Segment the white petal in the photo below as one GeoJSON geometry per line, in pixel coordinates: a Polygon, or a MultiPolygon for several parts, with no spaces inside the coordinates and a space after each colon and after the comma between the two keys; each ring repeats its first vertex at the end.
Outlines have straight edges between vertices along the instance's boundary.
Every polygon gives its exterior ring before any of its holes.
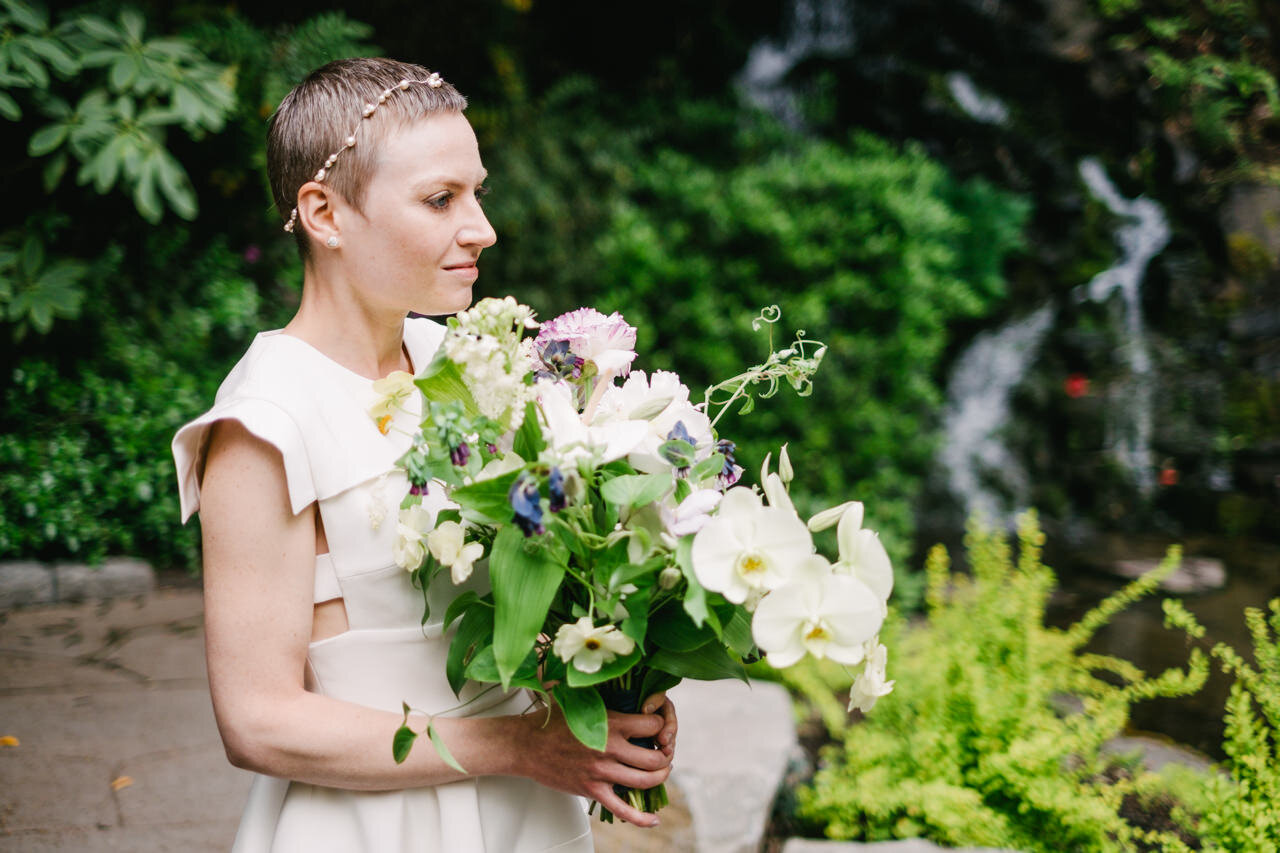
{"type": "Polygon", "coordinates": [[[837,534],[840,558],[842,562],[847,561],[856,550],[856,543],[855,538],[862,525],[864,508],[862,502],[852,502],[840,518],[837,534]]]}
{"type": "Polygon", "coordinates": [[[849,571],[879,595],[882,601],[887,601],[892,591],[894,580],[891,562],[877,534],[869,530],[859,530],[855,537],[855,545],[849,571]]]}
{"type": "Polygon", "coordinates": [[[771,507],[782,509],[794,514],[795,510],[782,479],[777,473],[770,473],[763,482],[763,487],[771,507]]]}
{"type": "Polygon", "coordinates": [[[717,516],[707,523],[695,536],[692,544],[691,555],[695,575],[700,584],[708,590],[724,593],[735,574],[734,566],[744,547],[735,535],[731,519],[717,516]]]}
{"type": "MultiPolygon", "coordinates": [[[[852,501],[848,501],[820,512],[811,517],[807,525],[811,532],[819,532],[829,528],[839,522],[847,510],[856,505],[861,509],[861,503],[852,501]]],[[[859,526],[861,521],[859,516],[859,526]]]]}

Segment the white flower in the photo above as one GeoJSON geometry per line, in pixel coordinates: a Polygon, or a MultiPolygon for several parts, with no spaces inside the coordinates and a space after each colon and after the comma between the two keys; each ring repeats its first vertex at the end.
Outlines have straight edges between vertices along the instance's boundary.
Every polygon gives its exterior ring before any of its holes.
{"type": "MultiPolygon", "coordinates": [[[[795,515],[794,506],[789,496],[785,480],[778,473],[769,473],[769,467],[772,454],[768,453],[765,458],[761,472],[761,485],[771,507],[777,507],[795,515]]],[[[784,446],[783,451],[783,459],[786,459],[784,446]]],[[[786,465],[789,467],[789,460],[786,465]]]]}
{"type": "Polygon", "coordinates": [[[391,421],[395,413],[416,389],[413,383],[413,375],[404,371],[394,371],[385,377],[372,383],[372,391],[379,396],[377,400],[368,410],[370,416],[384,435],[389,431],[391,421]]]}
{"type": "Polygon", "coordinates": [[[455,521],[444,521],[426,536],[426,545],[433,557],[443,565],[450,568],[453,584],[461,584],[471,576],[474,561],[483,556],[483,546],[476,542],[465,543],[465,530],[462,525],[455,521]]]}
{"type": "Polygon", "coordinates": [[[766,654],[771,665],[782,668],[792,665],[808,653],[817,658],[828,658],[844,664],[858,664],[866,654],[865,642],[879,631],[884,619],[883,608],[875,593],[859,580],[845,575],[833,574],[824,558],[812,554],[800,569],[795,579],[764,596],[753,615],[752,630],[757,644],[766,654]]]}
{"type": "Polygon", "coordinates": [[[870,639],[865,646],[866,662],[864,670],[855,680],[851,688],[848,710],[852,711],[855,707],[864,713],[870,711],[879,698],[889,694],[893,689],[895,681],[886,681],[887,648],[880,643],[877,636],[870,639]]]}
{"type": "Polygon", "coordinates": [[[583,423],[573,400],[573,389],[567,382],[539,380],[534,387],[540,409],[546,422],[544,437],[555,451],[561,465],[570,465],[582,458],[597,466],[626,456],[645,436],[645,424],[638,421],[622,421],[596,426],[588,426],[583,423]]]}
{"type": "Polygon", "coordinates": [[[414,571],[420,567],[425,557],[424,535],[431,529],[434,519],[433,515],[420,504],[415,504],[399,512],[397,527],[397,538],[393,546],[394,562],[407,571],[414,571]]]}
{"type": "Polygon", "coordinates": [[[894,579],[890,560],[877,534],[873,531],[860,528],[863,515],[862,503],[854,503],[847,508],[841,518],[837,530],[837,538],[839,550],[839,559],[833,566],[834,571],[841,574],[847,574],[860,580],[880,596],[881,602],[886,602],[892,590],[894,579]]]}
{"type": "Polygon", "coordinates": [[[644,437],[637,447],[628,454],[628,460],[636,470],[645,473],[660,473],[671,470],[671,464],[660,455],[659,450],[679,421],[692,439],[700,461],[713,453],[713,435],[708,416],[689,401],[689,391],[676,373],[658,370],[648,376],[642,371],[634,371],[621,386],[612,386],[604,392],[592,418],[593,424],[602,425],[615,422],[638,421],[646,425],[644,437]]]}
{"type": "Polygon", "coordinates": [[[557,340],[567,341],[571,352],[582,359],[594,363],[599,374],[626,375],[635,356],[636,330],[617,312],[607,316],[592,308],[581,308],[562,315],[543,324],[536,339],[537,344],[544,345],[557,340]]]}
{"type": "Polygon", "coordinates": [[[726,492],[720,504],[719,513],[704,525],[695,536],[692,547],[693,569],[700,583],[707,589],[721,593],[732,603],[743,604],[752,590],[766,591],[781,586],[813,551],[812,539],[805,526],[795,514],[775,507],[763,507],[759,496],[746,487],[733,487],[726,492]]]}
{"type": "Polygon", "coordinates": [[[691,492],[672,512],[665,505],[662,509],[662,516],[667,531],[675,538],[698,532],[711,520],[711,514],[721,502],[723,496],[720,491],[713,489],[701,489],[691,492]]]}
{"type": "Polygon", "coordinates": [[[574,623],[566,623],[559,628],[553,643],[553,652],[562,660],[584,673],[594,673],[599,671],[602,665],[611,661],[619,655],[630,654],[635,646],[634,640],[620,631],[612,624],[595,627],[590,616],[583,616],[574,623]]]}
{"type": "Polygon", "coordinates": [[[780,451],[779,468],[779,474],[784,486],[789,486],[794,478],[794,472],[787,450],[787,444],[783,443],[780,451]]]}

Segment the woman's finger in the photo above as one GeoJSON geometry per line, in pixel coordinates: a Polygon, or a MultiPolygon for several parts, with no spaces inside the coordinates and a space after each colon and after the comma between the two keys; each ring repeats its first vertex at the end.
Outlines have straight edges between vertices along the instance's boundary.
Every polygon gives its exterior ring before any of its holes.
{"type": "Polygon", "coordinates": [[[657,713],[667,702],[667,696],[665,691],[650,695],[640,706],[641,712],[646,714],[657,713]]]}
{"type": "Polygon", "coordinates": [[[662,730],[664,723],[664,718],[654,714],[628,714],[617,712],[610,712],[608,716],[610,730],[615,731],[627,738],[638,737],[654,737],[662,730]]]}
{"type": "Polygon", "coordinates": [[[612,749],[608,753],[618,761],[629,766],[644,770],[657,770],[667,766],[671,763],[671,756],[662,750],[635,745],[623,740],[612,749]]]}
{"type": "Polygon", "coordinates": [[[616,818],[641,827],[651,828],[658,825],[658,816],[639,811],[622,800],[614,791],[612,785],[606,784],[600,784],[593,790],[589,792],[596,801],[611,811],[616,818]]]}

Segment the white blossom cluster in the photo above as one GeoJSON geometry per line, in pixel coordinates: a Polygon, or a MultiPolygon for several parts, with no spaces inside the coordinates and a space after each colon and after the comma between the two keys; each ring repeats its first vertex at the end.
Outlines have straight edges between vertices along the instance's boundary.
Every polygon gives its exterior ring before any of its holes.
{"type": "Polygon", "coordinates": [[[458,315],[456,324],[452,324],[442,344],[445,354],[456,364],[481,413],[511,429],[518,429],[523,419],[526,403],[533,398],[533,391],[525,378],[535,369],[537,362],[532,339],[522,339],[522,330],[536,327],[532,310],[508,296],[503,299],[485,299],[458,315]]]}

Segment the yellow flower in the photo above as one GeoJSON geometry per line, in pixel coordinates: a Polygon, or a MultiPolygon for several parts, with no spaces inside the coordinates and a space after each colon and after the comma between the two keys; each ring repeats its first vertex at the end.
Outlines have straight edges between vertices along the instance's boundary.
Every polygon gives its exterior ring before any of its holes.
{"type": "Polygon", "coordinates": [[[384,378],[374,381],[372,385],[373,391],[380,397],[368,411],[383,435],[387,434],[392,417],[402,404],[415,390],[412,374],[405,371],[395,371],[384,378]]]}

